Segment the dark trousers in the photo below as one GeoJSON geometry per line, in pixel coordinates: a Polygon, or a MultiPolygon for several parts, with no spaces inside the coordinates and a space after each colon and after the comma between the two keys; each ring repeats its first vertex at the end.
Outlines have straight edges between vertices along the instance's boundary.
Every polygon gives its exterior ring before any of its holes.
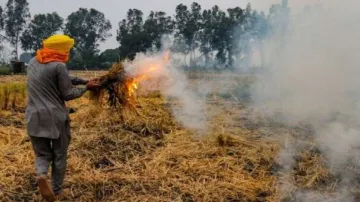
{"type": "Polygon", "coordinates": [[[62,186],[64,181],[65,174],[67,162],[67,152],[70,141],[71,138],[69,134],[61,134],[58,139],[54,139],[35,137],[30,136],[31,141],[35,155],[35,166],[37,175],[47,175],[50,164],[52,168],[51,177],[52,188],[55,194],[59,194],[62,190],[62,186]]]}

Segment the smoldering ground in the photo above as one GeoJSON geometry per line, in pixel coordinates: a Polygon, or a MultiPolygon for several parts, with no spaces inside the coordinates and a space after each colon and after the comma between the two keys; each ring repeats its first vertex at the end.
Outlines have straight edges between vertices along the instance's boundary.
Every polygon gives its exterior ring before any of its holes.
{"type": "MultiPolygon", "coordinates": [[[[358,77],[360,70],[359,66],[360,62],[360,42],[357,38],[360,34],[360,28],[358,22],[360,18],[358,11],[360,7],[360,2],[353,0],[342,2],[334,0],[320,1],[303,9],[296,8],[299,12],[292,12],[289,19],[281,19],[284,15],[279,15],[278,20],[271,23],[287,23],[287,30],[275,30],[271,36],[263,42],[265,57],[265,70],[257,79],[251,90],[252,108],[265,109],[263,113],[288,126],[296,126],[305,122],[310,125],[314,132],[310,135],[322,154],[326,159],[326,165],[340,181],[336,187],[336,196],[330,196],[319,195],[313,190],[300,191],[294,194],[296,199],[306,201],[310,196],[317,195],[320,201],[326,201],[330,198],[336,201],[336,197],[341,197],[341,201],[350,201],[353,195],[347,190],[357,185],[357,168],[360,164],[357,155],[360,146],[359,121],[360,81],[358,77]],[[350,166],[353,171],[348,171],[350,166]]],[[[173,63],[164,63],[163,54],[139,55],[131,65],[140,72],[142,67],[154,63],[160,63],[161,68],[153,76],[160,80],[160,75],[169,80],[156,88],[169,98],[174,97],[180,100],[181,104],[172,106],[175,117],[189,128],[206,128],[206,122],[205,103],[202,96],[213,90],[211,86],[216,86],[217,81],[205,82],[198,86],[198,90],[190,89],[188,81],[184,73],[173,63]]],[[[278,162],[283,165],[284,172],[292,172],[295,162],[296,152],[302,149],[304,137],[291,136],[286,143],[278,158],[278,162]],[[289,141],[292,137],[296,140],[289,141]]],[[[283,183],[288,187],[295,186],[291,180],[284,178],[283,183]]],[[[231,82],[231,79],[221,78],[219,82],[231,82]]],[[[151,84],[144,87],[153,88],[151,84]]]]}
{"type": "MultiPolygon", "coordinates": [[[[338,201],[351,201],[351,194],[345,191],[358,185],[357,179],[359,168],[360,129],[359,125],[360,81],[358,77],[360,73],[360,42],[358,38],[360,34],[360,15],[358,11],[360,7],[360,2],[356,0],[340,1],[334,0],[319,1],[310,5],[298,13],[291,13],[286,31],[272,36],[265,42],[265,47],[267,70],[257,81],[252,90],[254,106],[266,108],[266,112],[274,118],[276,114],[277,120],[292,126],[305,122],[310,123],[315,130],[314,140],[327,160],[327,165],[335,175],[339,176],[340,182],[337,188],[338,195],[345,196],[338,201]],[[351,166],[353,171],[348,171],[351,166]]],[[[287,155],[279,155],[279,161],[284,165],[293,165],[295,160],[287,155]]],[[[304,200],[311,194],[311,190],[305,193],[298,193],[297,198],[304,200]]],[[[329,201],[328,197],[320,197],[318,201],[329,201]]],[[[293,144],[292,147],[299,148],[298,144],[293,144]]],[[[288,152],[285,147],[284,154],[288,152]]]]}

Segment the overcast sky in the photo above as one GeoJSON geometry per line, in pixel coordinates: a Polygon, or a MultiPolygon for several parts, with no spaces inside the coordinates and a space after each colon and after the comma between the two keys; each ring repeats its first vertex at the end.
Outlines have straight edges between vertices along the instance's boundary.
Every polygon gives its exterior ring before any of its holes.
{"type": "MultiPolygon", "coordinates": [[[[181,3],[189,5],[195,0],[29,0],[31,15],[42,13],[56,12],[64,18],[65,18],[72,12],[76,11],[79,7],[94,8],[104,13],[107,19],[111,21],[113,27],[112,32],[113,36],[101,45],[101,49],[114,48],[118,46],[115,35],[118,27],[118,23],[121,19],[125,18],[127,10],[131,8],[136,8],[142,10],[146,17],[151,10],[157,11],[159,10],[164,11],[170,15],[174,15],[175,6],[181,3]]],[[[245,8],[247,3],[251,3],[253,8],[267,12],[270,5],[274,3],[280,3],[282,0],[198,0],[197,2],[204,8],[208,9],[217,4],[220,8],[225,9],[231,7],[239,6],[245,8]]],[[[304,2],[312,2],[317,0],[289,0],[289,5],[294,6],[300,4],[304,4],[304,2]]],[[[7,1],[8,0],[0,0],[0,5],[4,7],[7,1]]]]}

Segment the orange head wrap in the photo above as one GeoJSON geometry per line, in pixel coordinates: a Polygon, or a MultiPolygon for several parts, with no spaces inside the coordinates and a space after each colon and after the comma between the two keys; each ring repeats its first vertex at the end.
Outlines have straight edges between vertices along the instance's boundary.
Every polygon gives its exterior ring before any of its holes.
{"type": "Polygon", "coordinates": [[[43,48],[38,50],[37,53],[36,57],[39,62],[45,64],[45,63],[54,62],[67,62],[69,59],[69,53],[74,44],[74,39],[70,38],[69,36],[63,35],[54,35],[43,41],[43,48]]]}

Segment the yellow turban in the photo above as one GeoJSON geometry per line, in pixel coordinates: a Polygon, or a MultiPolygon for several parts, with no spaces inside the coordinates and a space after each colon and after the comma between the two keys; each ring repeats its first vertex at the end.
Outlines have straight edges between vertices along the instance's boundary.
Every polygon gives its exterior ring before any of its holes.
{"type": "Polygon", "coordinates": [[[54,50],[62,52],[69,52],[72,47],[73,47],[75,42],[74,39],[73,39],[66,35],[54,35],[48,38],[43,41],[43,47],[45,48],[54,50]]]}

